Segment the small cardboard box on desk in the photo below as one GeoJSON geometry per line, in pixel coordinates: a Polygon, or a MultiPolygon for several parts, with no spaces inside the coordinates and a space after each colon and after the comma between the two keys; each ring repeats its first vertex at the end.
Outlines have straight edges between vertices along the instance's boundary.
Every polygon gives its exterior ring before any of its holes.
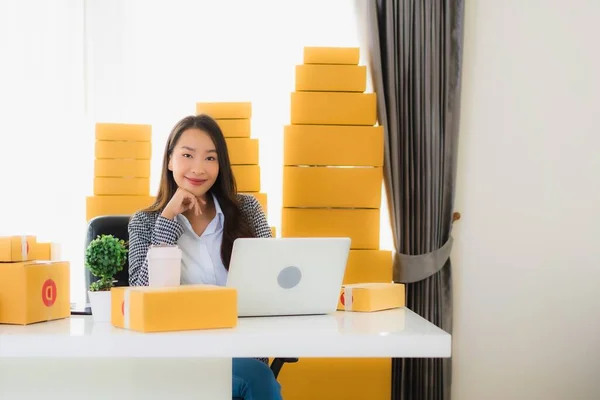
{"type": "Polygon", "coordinates": [[[35,261],[35,254],[36,238],[32,236],[12,236],[8,237],[0,237],[0,323],[24,325],[34,323],[66,318],[70,317],[70,266],[68,262],[54,261],[35,261]]]}
{"type": "Polygon", "coordinates": [[[337,309],[341,311],[368,312],[372,312],[403,307],[405,306],[405,287],[403,284],[389,283],[361,283],[342,286],[337,309]]]}
{"type": "Polygon", "coordinates": [[[209,285],[183,285],[170,287],[117,287],[111,289],[111,322],[114,326],[141,332],[159,332],[227,328],[234,328],[237,323],[237,293],[235,289],[209,285]]]}

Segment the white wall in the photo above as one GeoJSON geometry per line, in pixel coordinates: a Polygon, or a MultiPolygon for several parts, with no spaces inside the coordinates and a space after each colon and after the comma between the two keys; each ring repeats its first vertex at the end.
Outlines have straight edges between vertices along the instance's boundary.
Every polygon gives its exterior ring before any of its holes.
{"type": "Polygon", "coordinates": [[[459,168],[456,210],[462,212],[462,219],[455,224],[454,273],[455,295],[453,400],[528,399],[600,399],[600,245],[600,51],[600,1],[514,0],[492,1],[467,0],[459,168]]]}

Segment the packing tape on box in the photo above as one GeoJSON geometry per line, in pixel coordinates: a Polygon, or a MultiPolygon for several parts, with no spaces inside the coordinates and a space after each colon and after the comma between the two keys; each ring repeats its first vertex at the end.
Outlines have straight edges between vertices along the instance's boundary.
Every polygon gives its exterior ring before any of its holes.
{"type": "Polygon", "coordinates": [[[124,293],[123,309],[124,321],[124,328],[126,329],[130,329],[130,290],[125,288],[124,293]]]}
{"type": "Polygon", "coordinates": [[[353,297],[352,292],[352,288],[350,287],[345,287],[344,290],[344,307],[346,311],[352,311],[353,297]]]}
{"type": "Polygon", "coordinates": [[[22,259],[23,261],[28,259],[27,254],[28,256],[28,253],[27,248],[28,250],[27,237],[25,236],[21,236],[21,253],[22,259]]]}

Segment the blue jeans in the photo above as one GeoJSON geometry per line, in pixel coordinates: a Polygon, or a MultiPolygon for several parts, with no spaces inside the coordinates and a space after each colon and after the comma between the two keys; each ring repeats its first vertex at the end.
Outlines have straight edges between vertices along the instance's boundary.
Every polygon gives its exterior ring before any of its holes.
{"type": "Polygon", "coordinates": [[[275,378],[270,368],[264,363],[256,359],[246,358],[234,358],[232,361],[233,367],[232,396],[242,398],[245,400],[282,400],[280,385],[275,378]]]}

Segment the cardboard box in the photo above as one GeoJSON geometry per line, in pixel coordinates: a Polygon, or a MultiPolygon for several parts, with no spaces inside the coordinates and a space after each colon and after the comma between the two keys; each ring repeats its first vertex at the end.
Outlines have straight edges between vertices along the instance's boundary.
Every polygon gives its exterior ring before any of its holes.
{"type": "Polygon", "coordinates": [[[111,289],[111,322],[114,326],[141,332],[159,332],[210,329],[231,328],[237,326],[237,293],[235,289],[209,285],[183,285],[175,287],[117,287],[111,289]]]}
{"type": "Polygon", "coordinates": [[[150,182],[149,178],[121,178],[99,177],[94,177],[94,196],[105,195],[141,196],[148,196],[150,189],[150,182]]]}
{"type": "Polygon", "coordinates": [[[151,125],[147,124],[134,124],[112,123],[95,123],[95,132],[96,140],[123,141],[151,141],[152,131],[151,125]]]}
{"type": "Polygon", "coordinates": [[[244,138],[227,138],[226,141],[230,162],[233,165],[257,165],[259,162],[259,144],[258,139],[244,138]]]}
{"type": "Polygon", "coordinates": [[[97,140],[95,143],[95,158],[100,159],[140,159],[147,160],[151,159],[152,153],[152,146],[151,142],[129,141],[109,141],[97,140]]]}
{"type": "Polygon", "coordinates": [[[216,119],[216,121],[220,127],[225,138],[231,137],[235,137],[248,138],[251,136],[251,121],[248,117],[244,119],[216,119]]]}
{"type": "Polygon", "coordinates": [[[360,57],[360,47],[305,47],[303,54],[303,64],[333,64],[354,65],[358,65],[360,57]]]}
{"type": "Polygon", "coordinates": [[[28,236],[10,236],[0,237],[0,262],[17,262],[34,260],[35,256],[36,236],[26,235],[28,236]]]}
{"type": "Polygon", "coordinates": [[[261,184],[260,165],[232,165],[232,171],[236,181],[237,189],[240,192],[260,192],[261,184]]]}
{"type": "Polygon", "coordinates": [[[403,307],[405,306],[405,288],[404,284],[388,283],[359,283],[361,284],[346,285],[342,286],[337,309],[343,311],[371,312],[403,307]]]}
{"type": "MultiPolygon", "coordinates": [[[[336,399],[359,400],[392,400],[392,364],[389,358],[346,357],[338,358],[324,358],[300,357],[298,362],[284,368],[285,372],[280,374],[278,380],[281,384],[283,399],[290,400],[308,399],[313,400],[336,399]]],[[[413,398],[409,400],[420,400],[413,398]]]]}
{"type": "Polygon", "coordinates": [[[306,207],[367,208],[380,208],[383,179],[383,167],[367,167],[349,168],[327,167],[299,167],[285,166],[283,173],[283,207],[306,207]]]}
{"type": "Polygon", "coordinates": [[[126,159],[96,159],[94,162],[94,177],[124,177],[149,178],[151,169],[150,160],[126,159]]]}
{"type": "Polygon", "coordinates": [[[326,92],[291,92],[291,124],[344,125],[358,125],[373,126],[377,121],[377,116],[376,93],[326,92]]]}
{"type": "Polygon", "coordinates": [[[348,125],[344,126],[332,125],[286,125],[284,129],[284,151],[283,158],[285,166],[296,165],[352,166],[383,166],[384,152],[383,126],[356,126],[348,125]]]}
{"type": "Polygon", "coordinates": [[[364,282],[389,283],[393,281],[393,256],[391,250],[350,250],[346,267],[343,284],[354,284],[364,282]]]}
{"type": "Polygon", "coordinates": [[[0,323],[22,325],[65,318],[70,316],[70,264],[64,261],[54,262],[33,261],[31,262],[5,263],[0,264],[0,323]]]}
{"type": "Polygon", "coordinates": [[[60,244],[56,243],[44,242],[37,242],[34,248],[34,255],[33,260],[52,261],[60,261],[61,257],[61,249],[60,244]]]}
{"type": "Polygon", "coordinates": [[[297,65],[295,77],[295,91],[322,91],[345,92],[362,92],[366,91],[367,73],[366,66],[350,65],[337,65],[323,64],[319,65],[316,64],[312,65],[297,65]]]}
{"type": "Polygon", "coordinates": [[[378,249],[380,237],[380,209],[345,209],[323,208],[282,208],[281,237],[351,237],[351,249],[378,249]]]}
{"type": "Polygon", "coordinates": [[[88,222],[95,217],[99,216],[114,215],[130,215],[155,203],[156,199],[154,196],[129,196],[107,195],[101,196],[88,196],[86,199],[86,219],[88,222]]]}
{"type": "Polygon", "coordinates": [[[196,105],[196,114],[206,114],[210,116],[214,119],[250,119],[252,116],[252,109],[251,102],[198,102],[196,105]]]}

